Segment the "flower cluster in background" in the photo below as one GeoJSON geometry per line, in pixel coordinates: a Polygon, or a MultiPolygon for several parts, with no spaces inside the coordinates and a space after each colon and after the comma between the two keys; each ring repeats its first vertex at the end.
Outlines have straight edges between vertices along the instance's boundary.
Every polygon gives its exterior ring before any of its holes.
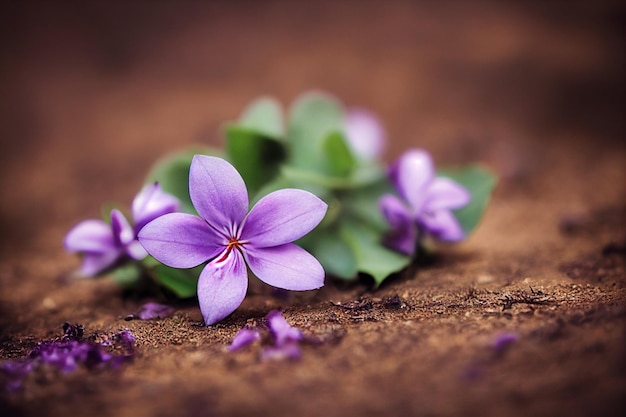
{"type": "Polygon", "coordinates": [[[347,109],[335,98],[324,93],[309,92],[296,99],[287,111],[273,98],[263,97],[252,102],[237,121],[224,125],[225,150],[197,146],[168,156],[156,162],[147,177],[147,185],[133,202],[133,227],[117,208],[111,212],[110,221],[90,220],[80,223],[66,237],[66,249],[84,254],[82,273],[89,276],[111,271],[119,282],[130,284],[145,275],[180,298],[198,295],[205,323],[212,324],[227,316],[241,303],[246,293],[248,268],[263,281],[278,288],[293,290],[307,290],[321,287],[325,276],[348,280],[364,275],[372,277],[376,286],[407,266],[424,248],[426,240],[459,241],[467,237],[477,225],[485,209],[496,181],[493,174],[477,165],[436,170],[430,156],[424,149],[410,149],[387,168],[381,159],[387,137],[381,123],[372,113],[363,109],[347,109]]]}

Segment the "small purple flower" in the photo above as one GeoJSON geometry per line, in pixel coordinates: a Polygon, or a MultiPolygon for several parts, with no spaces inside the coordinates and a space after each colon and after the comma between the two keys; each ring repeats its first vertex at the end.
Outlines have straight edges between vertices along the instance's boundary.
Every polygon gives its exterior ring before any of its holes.
{"type": "Polygon", "coordinates": [[[197,155],[193,159],[190,170],[189,191],[192,202],[200,217],[182,213],[167,214],[149,223],[139,232],[139,240],[150,254],[162,263],[175,268],[190,268],[209,261],[200,275],[198,283],[198,295],[200,307],[206,324],[212,325],[232,313],[242,302],[247,291],[248,281],[247,265],[254,274],[269,285],[290,290],[311,290],[323,286],[324,270],[318,261],[310,254],[292,242],[308,233],[321,221],[327,211],[327,204],[314,195],[302,190],[286,189],[273,192],[264,197],[248,213],[248,195],[244,181],[234,167],[221,158],[197,155]]]}
{"type": "Polygon", "coordinates": [[[451,210],[460,208],[468,204],[471,199],[470,193],[463,187],[450,179],[442,177],[437,177],[430,155],[425,151],[414,149],[406,152],[390,166],[389,176],[397,191],[402,199],[390,194],[384,195],[379,202],[380,208],[392,229],[386,243],[395,250],[410,255],[414,253],[417,241],[421,238],[421,234],[425,233],[444,241],[459,241],[465,237],[464,232],[451,210]]]}
{"type": "Polygon", "coordinates": [[[363,159],[369,161],[374,160],[382,154],[386,139],[386,135],[382,125],[373,113],[363,109],[355,109],[348,111],[345,120],[344,126],[348,143],[354,154],[363,159]]]}
{"type": "Polygon", "coordinates": [[[101,220],[86,220],[78,224],[69,231],[65,238],[64,244],[67,251],[72,252],[78,252],[84,255],[80,273],[85,276],[94,276],[104,271],[115,264],[121,257],[126,256],[138,260],[144,259],[147,253],[137,239],[137,234],[142,227],[150,221],[164,214],[178,211],[179,203],[176,198],[163,192],[159,184],[146,185],[133,200],[132,211],[134,226],[132,228],[125,216],[117,209],[112,210],[110,216],[111,224],[101,220]]]}

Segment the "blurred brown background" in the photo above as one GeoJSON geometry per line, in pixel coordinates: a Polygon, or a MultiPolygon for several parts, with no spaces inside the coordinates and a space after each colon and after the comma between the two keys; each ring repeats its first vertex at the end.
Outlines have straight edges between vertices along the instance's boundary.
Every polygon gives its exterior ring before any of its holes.
{"type": "MultiPolygon", "coordinates": [[[[623,252],[626,184],[624,35],[625,5],[621,1],[516,2],[510,1],[421,1],[233,1],[207,2],[145,1],[5,2],[0,8],[0,231],[0,343],[2,358],[24,356],[36,341],[56,336],[61,322],[74,319],[94,328],[118,328],[120,315],[132,310],[105,281],[68,284],[64,279],[78,264],[78,259],[63,252],[61,242],[69,227],[83,219],[98,216],[103,201],[129,204],[155,158],[192,143],[221,144],[220,125],[235,118],[251,99],[267,93],[287,104],[305,90],[322,89],[336,95],[349,106],[362,106],[377,112],[389,133],[388,160],[410,146],[429,149],[440,164],[482,161],[501,174],[501,181],[482,227],[458,251],[445,249],[443,263],[420,272],[416,279],[394,281],[371,297],[401,295],[412,309],[375,317],[371,322],[338,321],[348,333],[342,345],[307,351],[301,367],[238,364],[221,350],[251,313],[264,315],[267,299],[254,299],[216,331],[190,326],[189,321],[127,324],[144,340],[140,358],[118,381],[117,376],[75,377],[73,385],[43,384],[11,404],[15,414],[38,415],[40,405],[53,415],[75,409],[97,416],[124,410],[126,415],[196,415],[207,407],[232,416],[259,409],[275,415],[319,415],[309,396],[322,399],[324,415],[399,415],[406,410],[424,415],[563,415],[620,414],[619,398],[624,392],[623,252]],[[482,353],[481,337],[512,326],[523,334],[519,349],[482,384],[467,385],[458,379],[459,368],[482,353]],[[553,304],[530,311],[502,309],[502,293],[527,292],[529,284],[551,295],[553,304]],[[608,266],[594,258],[610,241],[618,251],[608,266]],[[185,334],[181,347],[169,338],[181,330],[204,342],[202,351],[185,334]],[[468,302],[467,288],[477,288],[480,304],[468,302]],[[441,295],[443,315],[430,302],[441,295]],[[168,366],[182,367],[186,375],[170,374],[168,366]],[[379,387],[385,395],[370,396],[372,386],[379,387]],[[590,258],[575,269],[568,263],[590,258]],[[149,404],[137,398],[159,398],[149,404]]],[[[328,325],[328,314],[345,314],[328,304],[328,293],[322,293],[312,307],[294,305],[290,319],[314,332],[328,325]]],[[[359,290],[335,290],[334,296],[349,301],[359,290]]],[[[199,321],[196,306],[183,312],[199,321]]]]}
{"type": "MultiPolygon", "coordinates": [[[[420,2],[398,1],[294,2],[285,1],[163,2],[66,2],[11,2],[2,6],[1,44],[2,58],[1,144],[2,214],[5,229],[26,215],[34,226],[49,199],[72,199],[79,190],[64,183],[70,177],[89,184],[90,194],[104,187],[111,199],[126,201],[131,197],[152,160],[163,153],[193,142],[220,144],[219,124],[237,117],[244,105],[260,94],[271,94],[288,104],[297,94],[310,89],[324,89],[340,97],[347,105],[366,106],[379,114],[390,134],[389,157],[409,146],[425,146],[445,163],[484,160],[513,176],[529,150],[528,142],[558,142],[563,155],[580,142],[592,140],[599,146],[623,140],[624,68],[624,8],[620,2],[420,2]]],[[[82,195],[71,202],[72,215],[92,210],[99,201],[82,195]]],[[[21,222],[19,236],[27,237],[33,231],[21,222]]]]}

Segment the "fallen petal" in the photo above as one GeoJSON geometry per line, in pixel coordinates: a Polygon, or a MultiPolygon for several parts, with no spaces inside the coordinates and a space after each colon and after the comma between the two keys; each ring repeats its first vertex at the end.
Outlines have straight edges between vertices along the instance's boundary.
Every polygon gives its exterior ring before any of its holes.
{"type": "Polygon", "coordinates": [[[148,302],[142,306],[140,311],[134,316],[142,320],[146,320],[166,318],[174,313],[175,309],[169,306],[161,304],[154,302],[148,302]]]}
{"type": "Polygon", "coordinates": [[[295,342],[301,340],[303,337],[302,332],[297,328],[290,326],[280,311],[274,310],[266,315],[267,324],[271,334],[274,338],[275,344],[277,347],[281,347],[291,342],[295,342]]]}
{"type": "Polygon", "coordinates": [[[286,359],[295,360],[299,360],[301,357],[301,351],[299,347],[296,343],[289,343],[282,346],[272,346],[264,348],[261,355],[261,360],[282,360],[286,359]]]}
{"type": "Polygon", "coordinates": [[[229,351],[234,351],[244,347],[260,339],[261,335],[258,329],[246,327],[244,327],[236,334],[231,343],[229,347],[229,351]]]}

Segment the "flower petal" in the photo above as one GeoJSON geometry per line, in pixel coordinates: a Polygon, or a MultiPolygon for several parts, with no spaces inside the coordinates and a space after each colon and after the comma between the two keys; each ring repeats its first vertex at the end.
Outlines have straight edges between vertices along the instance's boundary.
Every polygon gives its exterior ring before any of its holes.
{"type": "Polygon", "coordinates": [[[413,149],[406,152],[391,165],[389,169],[389,177],[399,193],[411,206],[414,213],[420,213],[427,188],[434,177],[434,167],[430,155],[424,150],[413,149]]]}
{"type": "Polygon", "coordinates": [[[281,346],[270,346],[266,347],[262,350],[261,359],[264,360],[299,360],[301,357],[301,350],[299,346],[295,343],[288,343],[281,346]]]}
{"type": "Polygon", "coordinates": [[[319,288],[323,286],[325,273],[323,268],[316,258],[295,244],[289,243],[283,245],[267,248],[258,248],[248,245],[244,251],[244,256],[252,272],[261,280],[272,286],[289,290],[310,290],[319,288]]]}
{"type": "Polygon", "coordinates": [[[196,210],[209,224],[217,230],[230,236],[234,235],[235,229],[243,220],[248,210],[248,198],[246,186],[241,176],[233,166],[222,158],[200,155],[195,155],[190,168],[189,189],[191,199],[196,210]]]}
{"type": "Polygon", "coordinates": [[[125,251],[127,255],[128,255],[132,258],[137,260],[141,260],[145,258],[148,254],[147,252],[140,242],[135,240],[129,244],[125,247],[125,251]]]}
{"type": "Polygon", "coordinates": [[[84,256],[80,271],[80,274],[87,277],[92,277],[97,275],[113,265],[123,253],[118,249],[112,249],[111,251],[99,253],[91,253],[87,252],[84,256]]]}
{"type": "Polygon", "coordinates": [[[447,210],[439,210],[434,212],[424,213],[419,217],[419,222],[425,229],[428,233],[441,240],[448,241],[459,241],[465,238],[465,234],[458,221],[451,211],[447,210]]]}
{"type": "Polygon", "coordinates": [[[218,234],[200,218],[186,213],[171,213],[160,217],[147,224],[139,233],[138,239],[146,250],[159,261],[174,268],[188,268],[196,266],[205,261],[217,256],[228,242],[224,237],[218,234]]]}
{"type": "Polygon", "coordinates": [[[64,245],[66,250],[72,252],[84,252],[103,253],[115,250],[113,235],[110,225],[101,220],[85,220],[76,225],[69,231],[64,240],[64,245]]]}
{"type": "Polygon", "coordinates": [[[395,195],[387,194],[379,199],[379,207],[383,215],[392,228],[403,227],[409,224],[413,221],[411,214],[403,202],[399,200],[395,195]]]}
{"type": "Polygon", "coordinates": [[[252,209],[245,220],[242,229],[240,240],[252,242],[255,248],[276,246],[291,242],[305,235],[321,222],[327,210],[327,204],[312,193],[296,189],[283,189],[269,194],[261,199],[252,209]]]}
{"type": "Polygon", "coordinates": [[[289,342],[300,341],[303,336],[301,331],[298,328],[290,326],[280,311],[274,310],[268,313],[266,317],[268,327],[274,339],[275,345],[278,347],[285,345],[289,342]]]}
{"type": "Polygon", "coordinates": [[[246,294],[248,283],[247,269],[243,258],[238,250],[232,250],[228,254],[225,260],[219,259],[208,264],[204,269],[200,275],[198,283],[198,297],[201,311],[206,325],[209,326],[221,320],[236,310],[242,302],[246,294]]]}
{"type": "Polygon", "coordinates": [[[111,222],[111,227],[113,231],[113,236],[117,245],[121,246],[130,244],[135,238],[135,233],[133,229],[130,225],[126,218],[119,209],[113,209],[110,214],[111,222]]]}
{"type": "Polygon", "coordinates": [[[180,204],[179,200],[173,196],[162,191],[161,186],[157,183],[145,185],[134,199],[132,205],[132,211],[135,231],[139,231],[145,225],[156,218],[168,213],[179,211],[180,204]]]}
{"type": "Polygon", "coordinates": [[[258,329],[254,328],[244,327],[236,334],[229,346],[229,351],[234,351],[244,347],[248,345],[261,338],[261,335],[258,329]]]}
{"type": "Polygon", "coordinates": [[[414,253],[418,237],[416,225],[406,206],[395,196],[389,194],[382,196],[379,202],[379,206],[384,216],[390,225],[392,229],[385,238],[385,245],[390,248],[404,254],[411,255],[414,253]]]}
{"type": "Polygon", "coordinates": [[[423,209],[426,211],[435,211],[441,209],[455,209],[460,208],[468,204],[471,199],[471,195],[467,189],[449,178],[439,177],[434,180],[430,185],[427,190],[423,209]]]}
{"type": "Polygon", "coordinates": [[[385,141],[385,133],[381,124],[377,118],[369,111],[362,109],[351,109],[346,116],[345,125],[346,137],[351,148],[356,155],[365,160],[373,160],[381,155],[385,141]]]}

